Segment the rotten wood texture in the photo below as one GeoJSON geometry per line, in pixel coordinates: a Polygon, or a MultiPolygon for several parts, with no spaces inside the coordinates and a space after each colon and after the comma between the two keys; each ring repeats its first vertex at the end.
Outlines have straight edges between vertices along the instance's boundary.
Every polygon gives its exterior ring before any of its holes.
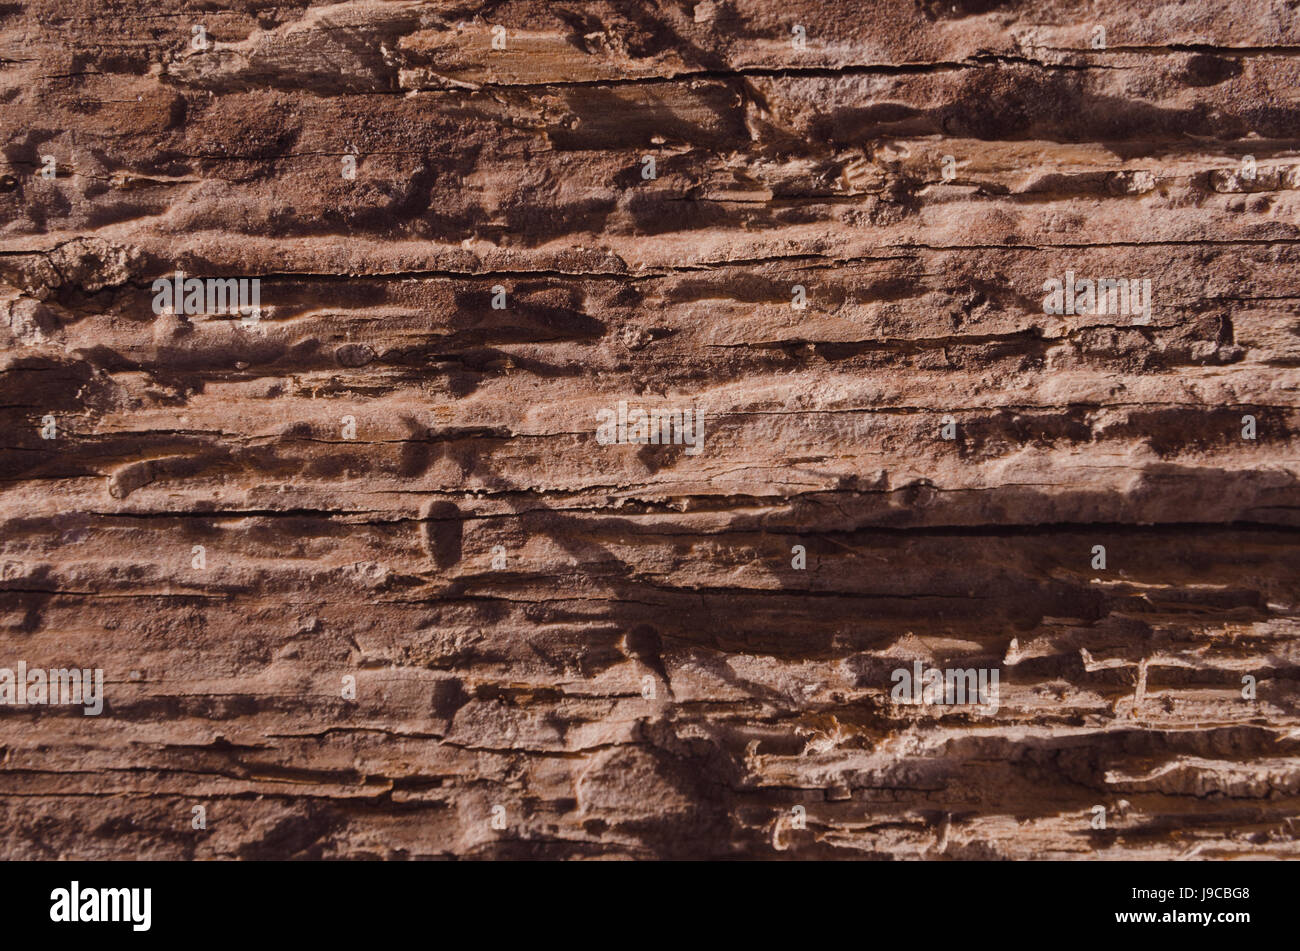
{"type": "Polygon", "coordinates": [[[1296,857],[1300,800],[1297,224],[1300,219],[1300,23],[1292,5],[1257,0],[1155,5],[973,0],[512,3],[121,3],[27,0],[0,5],[0,368],[3,666],[103,668],[104,714],[63,706],[0,706],[0,821],[4,857],[1296,857]],[[996,712],[899,703],[891,672],[915,663],[1001,672],[996,712]],[[1066,275],[1152,280],[1152,317],[1044,313],[1044,282],[1066,275]],[[619,404],[704,411],[703,446],[600,444],[596,417],[619,404]],[[155,313],[155,278],[258,278],[261,321],[210,312],[155,313]]]}

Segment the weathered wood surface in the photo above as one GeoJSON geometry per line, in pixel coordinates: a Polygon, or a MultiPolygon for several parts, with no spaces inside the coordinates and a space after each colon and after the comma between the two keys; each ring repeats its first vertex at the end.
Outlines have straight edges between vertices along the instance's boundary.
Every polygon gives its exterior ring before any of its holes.
{"type": "Polygon", "coordinates": [[[104,857],[1297,857],[1300,817],[1300,372],[1300,17],[1275,3],[1097,4],[979,2],[387,3],[204,5],[25,1],[0,5],[0,513],[0,665],[104,668],[106,709],[0,706],[0,823],[5,858],[104,857]],[[914,664],[1001,670],[1000,706],[992,716],[892,701],[891,671],[914,664]],[[1043,281],[1066,273],[1152,279],[1152,319],[1043,313],[1043,281]],[[260,278],[262,321],[154,312],[152,281],[178,270],[202,278],[260,278]],[[704,448],[598,444],[596,414],[620,403],[704,410],[704,448]]]}

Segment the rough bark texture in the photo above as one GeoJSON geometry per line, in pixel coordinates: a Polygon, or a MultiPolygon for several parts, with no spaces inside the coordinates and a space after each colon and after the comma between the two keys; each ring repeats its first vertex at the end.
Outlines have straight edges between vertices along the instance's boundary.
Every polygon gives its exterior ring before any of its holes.
{"type": "Polygon", "coordinates": [[[23,0],[0,4],[0,517],[0,666],[104,668],[106,708],[97,718],[70,706],[0,706],[0,851],[6,858],[103,857],[1295,857],[1300,854],[1300,455],[1300,291],[1300,16],[1291,2],[1077,4],[988,0],[411,3],[117,3],[23,0]],[[1152,280],[1152,318],[1044,313],[1044,281],[1066,274],[1152,280]],[[997,712],[899,703],[891,677],[914,665],[1001,671],[997,712]],[[155,312],[153,281],[179,270],[197,278],[259,278],[262,317],[155,312]],[[598,443],[597,413],[619,405],[703,410],[704,447],[598,443]]]}

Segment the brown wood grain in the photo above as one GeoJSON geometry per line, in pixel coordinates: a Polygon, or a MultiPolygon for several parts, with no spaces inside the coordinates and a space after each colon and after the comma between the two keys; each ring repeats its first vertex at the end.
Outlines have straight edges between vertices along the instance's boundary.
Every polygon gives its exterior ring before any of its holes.
{"type": "Polygon", "coordinates": [[[53,0],[0,5],[0,667],[102,668],[104,713],[63,705],[0,705],[0,831],[4,858],[1207,858],[1300,856],[1300,320],[1300,57],[1296,12],[1273,3],[1095,4],[888,0],[537,3],[140,4],[53,0]],[[1000,671],[996,712],[906,704],[891,696],[893,670],[923,666],[1000,671]],[[1067,274],[1152,281],[1150,323],[1119,314],[1045,314],[1043,282],[1067,274]],[[700,447],[599,443],[598,414],[620,405],[704,413],[700,447]],[[155,279],[258,279],[261,317],[155,312],[155,279]]]}

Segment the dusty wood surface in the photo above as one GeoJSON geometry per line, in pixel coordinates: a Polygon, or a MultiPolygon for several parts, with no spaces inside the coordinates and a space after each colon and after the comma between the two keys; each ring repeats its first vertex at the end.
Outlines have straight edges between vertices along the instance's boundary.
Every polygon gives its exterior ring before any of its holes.
{"type": "Polygon", "coordinates": [[[1009,2],[389,3],[203,5],[24,1],[0,5],[0,590],[0,666],[103,668],[105,707],[0,706],[0,827],[4,858],[105,857],[1297,857],[1300,827],[1299,487],[1300,19],[1290,6],[1265,2],[1077,5],[1009,2]],[[996,712],[903,704],[891,697],[892,670],[922,665],[1001,671],[996,712]],[[1066,274],[1152,280],[1152,318],[1044,313],[1044,281],[1066,274]],[[262,319],[155,312],[153,281],[179,270],[198,278],[259,278],[262,319]],[[703,445],[601,445],[596,414],[619,405],[703,410],[703,445]]]}

